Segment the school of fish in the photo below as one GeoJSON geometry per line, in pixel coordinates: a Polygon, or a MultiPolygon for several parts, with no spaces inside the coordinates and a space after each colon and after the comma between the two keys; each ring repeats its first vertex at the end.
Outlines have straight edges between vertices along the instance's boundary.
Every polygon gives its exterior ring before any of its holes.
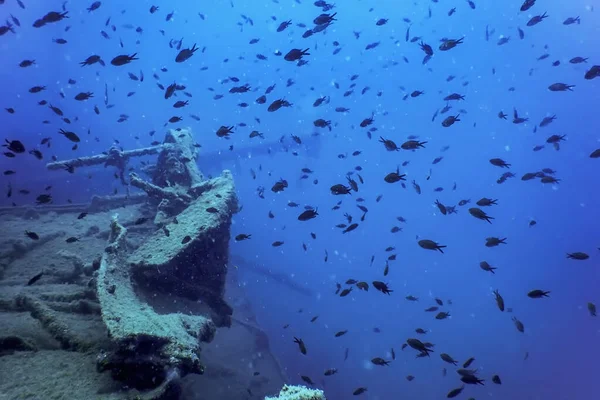
{"type": "MultiPolygon", "coordinates": [[[[359,97],[388,101],[415,101],[422,97],[436,97],[431,123],[455,133],[464,124],[485,125],[485,121],[472,119],[468,112],[467,71],[463,77],[430,75],[440,82],[439,93],[427,93],[417,88],[400,88],[400,95],[391,100],[384,97],[392,88],[383,81],[378,89],[362,85],[359,72],[352,76],[336,79],[331,88],[322,89],[327,93],[314,98],[312,106],[324,116],[307,123],[315,135],[353,135],[356,144],[385,153],[409,154],[413,157],[429,157],[427,150],[435,146],[443,153],[451,151],[450,146],[441,146],[441,138],[424,135],[404,135],[384,129],[385,121],[392,116],[383,107],[366,111],[341,105],[346,99],[360,105],[359,97]],[[452,83],[460,81],[464,92],[452,83]]],[[[135,25],[135,16],[126,14],[107,16],[99,35],[114,44],[114,51],[97,54],[92,49],[76,61],[83,68],[97,68],[100,79],[105,68],[140,85],[152,85],[144,76],[152,76],[157,87],[156,105],[175,110],[163,127],[177,129],[190,124],[206,127],[210,122],[193,112],[183,117],[183,110],[193,108],[194,97],[205,96],[195,84],[161,80],[160,74],[190,67],[188,63],[209,53],[208,44],[184,43],[184,39],[169,39],[169,24],[177,23],[178,10],[166,1],[147,7],[172,53],[172,60],[160,66],[144,60],[151,57],[136,50],[146,30],[156,28],[135,25]],[[139,36],[135,42],[125,42],[118,36],[121,30],[135,31],[139,36]]],[[[3,131],[4,182],[7,198],[15,205],[53,203],[52,185],[43,189],[21,188],[13,192],[20,173],[9,165],[17,157],[32,157],[32,161],[44,162],[51,146],[70,147],[74,152],[100,137],[91,138],[91,129],[81,127],[77,113],[82,104],[93,104],[93,112],[99,116],[135,96],[135,92],[119,93],[105,84],[103,96],[85,89],[86,82],[64,77],[57,71],[45,81],[28,84],[20,94],[41,108],[43,138],[36,144],[3,131]],[[67,78],[72,92],[65,92],[52,82],[67,78]],[[49,92],[62,98],[61,104],[53,104],[43,98],[49,92]]],[[[363,0],[361,12],[373,23],[368,30],[352,31],[350,35],[361,49],[361,57],[381,57],[389,68],[401,62],[377,53],[383,42],[390,41],[396,45],[421,50],[416,68],[435,72],[434,62],[442,58],[448,63],[455,47],[467,48],[475,36],[497,46],[510,46],[515,39],[503,34],[497,39],[496,31],[506,28],[486,26],[485,31],[450,37],[443,36],[443,28],[427,25],[433,14],[444,13],[448,19],[459,13],[472,13],[470,18],[477,19],[479,8],[474,0],[415,0],[423,14],[409,19],[400,15],[377,16],[377,2],[363,0]],[[391,26],[406,33],[400,36],[380,31],[391,26]]],[[[343,1],[333,4],[320,0],[311,4],[296,0],[297,6],[311,9],[314,17],[311,21],[242,15],[237,22],[241,35],[249,35],[256,19],[275,26],[272,34],[284,51],[275,50],[268,44],[271,38],[248,37],[248,47],[256,62],[277,70],[293,65],[295,75],[311,68],[311,57],[343,57],[344,46],[335,25],[349,13],[343,1]]],[[[242,99],[237,107],[257,110],[253,121],[235,122],[211,127],[213,133],[234,151],[237,136],[261,141],[266,135],[260,124],[268,124],[269,113],[294,113],[293,79],[275,80],[266,88],[244,73],[219,80],[226,92],[209,87],[209,95],[214,103],[229,95],[242,99]]],[[[365,183],[362,165],[341,174],[343,178],[331,186],[323,187],[310,167],[300,170],[300,179],[311,181],[324,200],[320,207],[307,205],[297,213],[297,224],[305,224],[325,213],[342,213],[342,222],[334,227],[343,235],[354,235],[368,222],[369,208],[386,201],[381,195],[360,191],[365,183]]],[[[424,201],[428,208],[432,203],[443,217],[455,214],[462,222],[473,218],[485,225],[495,224],[494,207],[502,207],[502,200],[482,196],[476,199],[464,198],[454,204],[440,201],[445,189],[442,185],[430,190],[429,183],[435,181],[434,169],[445,159],[441,154],[433,158],[429,171],[403,173],[410,161],[399,162],[396,170],[378,170],[382,184],[399,186],[417,196],[427,197],[427,191],[433,191],[433,197],[424,201]]],[[[42,36],[47,25],[61,25],[65,37],[50,39],[55,46],[66,46],[79,40],[75,31],[79,22],[98,21],[104,6],[100,0],[87,4],[66,2],[33,20],[23,20],[17,11],[9,14],[0,29],[0,41],[23,30],[38,30],[42,36]]],[[[416,327],[414,337],[406,337],[400,348],[414,351],[417,358],[440,357],[448,368],[456,367],[456,384],[445,393],[446,398],[460,397],[472,385],[502,384],[501,376],[492,373],[484,379],[473,365],[477,358],[471,357],[461,362],[422,338],[429,330],[416,327]]],[[[528,30],[534,30],[538,24],[555,24],[555,30],[572,29],[583,22],[577,15],[551,19],[544,10],[545,0],[525,0],[522,4],[509,0],[503,7],[518,18],[518,26],[514,32],[518,40],[528,40],[528,30]]],[[[368,281],[351,276],[331,289],[330,296],[347,297],[361,292],[378,293],[392,297],[399,292],[387,278],[398,256],[397,244],[383,249],[385,260],[380,279],[368,281]]],[[[548,51],[526,62],[548,63],[559,70],[582,64],[587,67],[577,80],[563,81],[559,78],[546,83],[547,91],[567,95],[600,76],[600,66],[584,55],[572,55],[566,64],[559,60],[551,61],[548,51]]],[[[480,169],[491,168],[498,170],[497,186],[513,179],[521,184],[531,181],[542,186],[560,185],[561,179],[553,168],[545,167],[535,171],[523,171],[518,168],[519,161],[493,157],[480,169]]],[[[512,105],[493,116],[505,123],[507,131],[513,125],[526,124],[538,135],[543,135],[560,115],[535,116],[540,122],[531,121],[512,105]]],[[[255,191],[261,200],[293,191],[284,177],[267,182],[278,171],[272,171],[255,191]]],[[[400,238],[401,244],[443,255],[453,249],[434,237],[400,238]]],[[[557,151],[571,145],[564,132],[545,135],[530,152],[557,151]]],[[[452,301],[437,298],[423,310],[437,320],[449,319],[452,301]]],[[[302,136],[292,133],[277,139],[290,148],[289,157],[301,155],[302,136]]],[[[594,249],[575,249],[560,255],[571,262],[589,263],[594,249]]],[[[43,68],[32,53],[31,57],[11,65],[4,59],[3,68],[43,68]]],[[[540,302],[554,294],[549,288],[532,287],[525,297],[540,302]]],[[[393,344],[389,356],[373,355],[372,364],[378,367],[391,366],[397,358],[393,344]]],[[[490,235],[480,244],[487,247],[510,246],[510,238],[490,235]]],[[[511,312],[498,288],[492,293],[499,313],[511,312]]],[[[311,357],[311,349],[303,339],[293,336],[293,344],[303,356],[311,357]]],[[[501,268],[480,260],[472,260],[484,273],[497,274],[501,268]]],[[[250,240],[259,232],[237,232],[233,234],[235,243],[250,240]]],[[[600,161],[600,147],[587,149],[590,166],[600,161]]],[[[408,219],[396,217],[390,233],[402,232],[408,219]]],[[[512,314],[509,319],[519,333],[524,333],[527,325],[512,314]]],[[[198,14],[185,16],[200,25],[207,17],[198,4],[198,14]]],[[[21,112],[3,96],[3,109],[11,115],[21,112]]],[[[359,396],[368,391],[367,387],[358,385],[348,390],[348,395],[359,396]]],[[[339,153],[337,159],[360,158],[363,148],[350,153],[339,153]]],[[[251,165],[252,179],[261,179],[262,165],[251,165]]],[[[341,366],[324,368],[324,377],[343,372],[341,366]]],[[[156,146],[152,130],[146,139],[135,135],[136,140],[156,146]]],[[[271,247],[294,245],[274,236],[271,247]]],[[[585,305],[591,318],[596,316],[596,305],[591,301],[585,305]]],[[[135,116],[120,114],[117,120],[119,124],[134,120],[135,116]]],[[[292,212],[301,205],[290,200],[284,212],[292,212]]],[[[27,231],[23,234],[30,240],[39,240],[38,233],[27,231]]],[[[536,229],[537,221],[530,219],[522,229],[536,229]]],[[[312,377],[302,374],[301,379],[309,385],[316,385],[312,377]]],[[[196,72],[206,71],[212,63],[206,61],[201,68],[194,66],[196,72]]],[[[70,175],[78,172],[72,165],[65,164],[64,169],[70,175]]],[[[43,277],[41,272],[26,284],[33,285],[43,277]]],[[[339,330],[333,337],[338,338],[348,334],[349,330],[339,330]]],[[[404,300],[415,303],[420,299],[409,294],[404,300]]],[[[15,0],[21,10],[28,8],[23,0],[15,0]]],[[[0,13],[6,14],[2,9],[10,1],[0,0],[0,13]]],[[[309,252],[314,247],[301,242],[302,249],[309,252]]],[[[80,238],[70,236],[65,243],[76,243],[80,238]]],[[[267,220],[275,220],[275,213],[269,210],[267,220]]],[[[324,247],[324,262],[328,261],[329,253],[324,247]]],[[[333,166],[330,175],[341,176],[333,166]]],[[[458,182],[454,182],[451,191],[459,190],[458,182]]],[[[317,232],[311,232],[311,240],[317,240],[317,232]]],[[[374,254],[368,264],[373,265],[377,259],[374,254]]],[[[414,62],[403,55],[403,63],[414,62]]],[[[84,219],[88,213],[81,213],[77,219],[84,219]]],[[[411,382],[415,377],[409,374],[406,379],[411,382]]],[[[377,168],[375,163],[363,168],[377,168]]],[[[316,322],[317,315],[307,323],[316,322]]],[[[289,323],[283,329],[292,329],[289,323]]]]}

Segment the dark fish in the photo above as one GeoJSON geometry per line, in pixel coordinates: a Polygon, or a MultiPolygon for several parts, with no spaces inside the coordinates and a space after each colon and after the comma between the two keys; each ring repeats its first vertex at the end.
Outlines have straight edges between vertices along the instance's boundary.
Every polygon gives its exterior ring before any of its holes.
{"type": "Polygon", "coordinates": [[[549,291],[545,291],[537,289],[530,291],[528,294],[527,293],[528,297],[536,299],[546,297],[550,297],[547,295],[551,292],[549,291]]]}
{"type": "Polygon", "coordinates": [[[448,393],[446,397],[448,398],[452,398],[456,397],[460,394],[461,394],[464,389],[465,386],[464,385],[459,388],[454,389],[449,392],[448,393]]]}
{"type": "Polygon", "coordinates": [[[25,146],[20,141],[16,140],[9,141],[8,139],[5,139],[6,144],[1,145],[14,153],[24,153],[25,151],[25,146]]]}
{"type": "Polygon", "coordinates": [[[33,240],[39,240],[39,235],[37,233],[30,231],[25,231],[26,236],[33,240]]]}
{"type": "Polygon", "coordinates": [[[548,87],[549,91],[556,92],[573,91],[572,88],[576,86],[574,85],[570,85],[563,83],[556,83],[552,84],[548,87]]]}
{"type": "Polygon", "coordinates": [[[545,11],[542,15],[537,15],[532,17],[526,24],[528,27],[532,27],[538,24],[548,17],[548,16],[545,11]]]}
{"type": "Polygon", "coordinates": [[[418,244],[421,248],[429,250],[436,250],[442,253],[444,253],[445,252],[441,249],[448,247],[445,245],[441,245],[431,240],[426,239],[418,240],[418,244]]]}
{"type": "Polygon", "coordinates": [[[41,194],[43,195],[39,195],[36,199],[36,204],[40,205],[41,204],[47,204],[52,202],[52,196],[48,194],[41,194]]]}
{"type": "Polygon", "coordinates": [[[498,307],[501,312],[503,312],[505,309],[505,305],[503,297],[500,295],[498,290],[494,290],[493,293],[495,295],[495,299],[498,307]]]}
{"type": "Polygon", "coordinates": [[[307,55],[311,55],[308,52],[309,48],[307,48],[303,50],[299,49],[293,49],[288,52],[283,58],[287,61],[295,61],[300,60],[303,56],[307,55]]]}
{"type": "Polygon", "coordinates": [[[307,354],[307,350],[303,340],[296,337],[294,337],[294,343],[298,344],[299,349],[302,354],[305,355],[307,354]]]}
{"type": "Polygon", "coordinates": [[[521,6],[519,10],[523,12],[529,10],[531,7],[535,5],[536,0],[525,0],[521,6]]]}
{"type": "Polygon", "coordinates": [[[66,137],[69,140],[73,142],[78,143],[80,142],[80,139],[77,134],[73,133],[75,132],[65,131],[64,129],[60,129],[59,133],[66,137]]]}
{"type": "Polygon", "coordinates": [[[307,221],[311,219],[315,218],[319,215],[317,211],[317,209],[310,209],[303,212],[298,216],[298,220],[301,221],[307,221]]]}
{"type": "Polygon", "coordinates": [[[439,48],[440,51],[447,51],[455,47],[459,44],[463,44],[464,36],[463,38],[457,39],[444,39],[440,45],[439,48]]]}
{"type": "Polygon", "coordinates": [[[30,286],[37,282],[43,275],[43,271],[34,276],[27,282],[27,286],[30,286]]]}
{"type": "Polygon", "coordinates": [[[358,227],[358,224],[356,223],[352,223],[341,232],[344,233],[344,234],[354,230],[358,227]]]}
{"type": "Polygon", "coordinates": [[[122,66],[130,63],[131,61],[138,60],[137,56],[136,58],[137,53],[135,53],[131,55],[119,55],[114,58],[110,61],[113,66],[122,66]]]}
{"type": "Polygon", "coordinates": [[[377,358],[373,358],[371,361],[374,365],[383,366],[388,366],[390,363],[390,361],[384,360],[384,359],[380,357],[375,357],[377,358]]]}
{"type": "Polygon", "coordinates": [[[189,48],[181,50],[176,57],[175,62],[180,63],[187,61],[198,49],[195,43],[192,48],[189,48]]]}
{"type": "Polygon", "coordinates": [[[376,290],[377,290],[385,294],[390,294],[393,292],[386,283],[379,281],[373,281],[372,283],[376,290]]]}
{"type": "Polygon", "coordinates": [[[314,385],[315,384],[310,377],[302,375],[301,374],[301,379],[305,382],[310,385],[314,385]]]}
{"type": "Polygon", "coordinates": [[[574,23],[580,24],[580,17],[578,16],[576,17],[569,17],[563,21],[563,25],[567,25],[576,24],[574,23]]]}
{"type": "Polygon", "coordinates": [[[102,3],[99,1],[95,1],[87,8],[88,12],[91,12],[96,10],[100,7],[102,3]]]}
{"type": "Polygon", "coordinates": [[[451,316],[449,312],[438,312],[440,313],[436,314],[435,319],[439,320],[443,320],[451,316]]]}
{"type": "Polygon", "coordinates": [[[463,363],[463,368],[467,368],[471,365],[474,360],[475,362],[475,358],[471,357],[463,363]]]}
{"type": "Polygon", "coordinates": [[[398,166],[395,172],[388,173],[384,178],[384,181],[388,183],[395,183],[401,181],[405,181],[406,179],[405,178],[406,174],[400,174],[399,172],[399,168],[398,166]]]}
{"type": "Polygon", "coordinates": [[[276,30],[277,32],[281,32],[285,30],[289,25],[291,25],[292,20],[287,20],[289,21],[284,21],[280,23],[280,24],[276,30]]]}

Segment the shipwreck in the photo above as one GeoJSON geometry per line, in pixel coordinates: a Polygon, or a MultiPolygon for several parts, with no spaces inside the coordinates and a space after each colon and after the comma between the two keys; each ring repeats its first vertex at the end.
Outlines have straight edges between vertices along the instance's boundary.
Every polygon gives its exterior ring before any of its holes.
{"type": "MultiPolygon", "coordinates": [[[[103,154],[49,163],[48,170],[76,169],[99,165],[116,169],[119,178],[125,186],[140,189],[121,196],[94,197],[89,204],[51,205],[47,207],[14,207],[10,210],[0,210],[1,216],[19,230],[43,222],[45,229],[37,228],[40,240],[28,241],[11,235],[0,244],[0,320],[20,312],[24,319],[37,320],[44,333],[28,334],[18,329],[0,334],[0,371],[12,357],[20,357],[21,352],[35,352],[39,359],[49,347],[94,358],[95,374],[112,379],[93,377],[98,392],[111,393],[112,398],[131,398],[131,391],[136,391],[138,398],[153,399],[180,398],[186,389],[181,380],[191,374],[204,376],[203,386],[214,380],[236,377],[242,382],[236,389],[248,399],[277,391],[287,380],[275,357],[270,354],[267,337],[255,321],[249,304],[235,281],[236,273],[228,268],[231,218],[239,209],[232,173],[226,170],[214,178],[206,179],[198,167],[199,151],[190,129],[168,130],[161,145],[127,151],[113,147],[103,154]],[[53,255],[49,265],[38,265],[48,260],[46,254],[71,234],[76,235],[72,251],[61,249],[53,255]],[[127,168],[130,159],[142,156],[156,156],[156,163],[147,163],[143,171],[133,172],[127,168]],[[270,378],[247,373],[247,362],[271,372],[270,378]],[[239,346],[236,356],[230,350],[226,356],[209,346],[214,340],[223,348],[239,346]],[[40,270],[38,278],[28,286],[26,277],[40,270]],[[46,339],[52,346],[39,340],[40,335],[50,335],[46,339]],[[89,326],[91,330],[82,332],[81,326],[89,326]],[[88,216],[82,220],[74,217],[79,214],[88,216]],[[35,267],[19,269],[24,264],[35,267]],[[238,340],[230,340],[234,332],[238,340]],[[216,336],[218,328],[225,330],[216,336]]],[[[57,396],[57,387],[45,387],[47,397],[57,396]]],[[[15,395],[32,395],[24,388],[18,388],[15,395]]],[[[229,398],[218,390],[213,398],[229,398]]],[[[279,276],[279,282],[294,286],[279,276]]]]}

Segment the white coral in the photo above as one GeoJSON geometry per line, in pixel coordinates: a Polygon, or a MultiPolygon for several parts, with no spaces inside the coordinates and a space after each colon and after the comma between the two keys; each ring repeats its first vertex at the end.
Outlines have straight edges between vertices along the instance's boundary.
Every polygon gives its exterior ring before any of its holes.
{"type": "Polygon", "coordinates": [[[299,386],[285,385],[280,392],[278,397],[267,397],[263,400],[326,400],[325,396],[323,391],[316,389],[310,389],[304,386],[299,386]]]}

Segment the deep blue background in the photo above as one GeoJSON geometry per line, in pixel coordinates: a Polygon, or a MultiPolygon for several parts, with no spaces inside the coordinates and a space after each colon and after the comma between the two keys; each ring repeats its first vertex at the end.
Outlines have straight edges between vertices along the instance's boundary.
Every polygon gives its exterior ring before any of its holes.
{"type": "Polygon", "coordinates": [[[298,146],[299,156],[281,152],[271,157],[252,157],[251,151],[225,166],[233,169],[243,211],[234,217],[232,236],[250,232],[252,240],[231,244],[231,252],[289,277],[315,291],[315,298],[306,298],[242,270],[243,282],[253,299],[276,352],[294,382],[301,383],[299,375],[309,375],[333,399],[348,399],[357,386],[369,387],[363,398],[440,399],[460,383],[452,368],[438,357],[444,351],[462,362],[473,355],[487,386],[467,388],[460,398],[533,399],[588,399],[598,397],[597,363],[600,322],[586,311],[586,302],[600,303],[598,260],[598,162],[588,156],[598,145],[600,80],[584,81],[584,72],[599,60],[600,17],[585,1],[541,1],[526,13],[519,13],[520,1],[477,1],[473,11],[465,1],[415,2],[343,0],[336,7],[338,21],[324,32],[302,40],[303,29],[293,25],[280,34],[275,31],[281,20],[310,24],[321,11],[309,2],[209,2],[104,2],[98,11],[88,13],[84,2],[67,2],[70,19],[35,30],[32,21],[61,6],[61,1],[27,2],[25,11],[12,0],[0,7],[0,22],[14,15],[23,25],[0,38],[2,108],[14,107],[16,114],[1,113],[2,139],[19,139],[31,150],[44,137],[53,137],[43,163],[28,154],[0,159],[1,170],[17,170],[17,175],[0,177],[2,191],[11,181],[14,195],[1,200],[3,205],[31,203],[50,184],[55,203],[86,201],[93,195],[124,191],[109,169],[47,172],[44,166],[52,154],[62,159],[104,152],[116,138],[126,150],[163,139],[164,123],[174,114],[185,118],[170,128],[191,126],[204,151],[213,153],[247,145],[252,129],[265,133],[266,142],[276,142],[280,136],[322,134],[318,158],[306,156],[307,150],[298,146]],[[483,197],[498,199],[499,205],[487,210],[495,219],[492,225],[472,218],[464,207],[456,215],[442,216],[433,204],[436,199],[447,205],[483,197]],[[360,164],[365,183],[334,212],[330,208],[343,198],[331,196],[328,188],[360,164]],[[354,290],[348,298],[335,297],[335,283],[351,279],[389,282],[393,295],[354,290]],[[460,122],[447,129],[430,119],[445,104],[441,99],[454,91],[467,96],[449,112],[465,109],[460,122]],[[431,331],[421,339],[437,344],[432,359],[415,359],[416,352],[399,348],[418,326],[431,331]],[[429,142],[418,152],[387,152],[375,139],[381,135],[401,143],[411,134],[429,142]],[[354,203],[361,196],[370,211],[358,230],[344,235],[334,225],[344,222],[343,213],[362,216],[354,203]],[[432,45],[437,53],[427,65],[421,65],[422,50],[404,40],[407,24],[402,18],[412,19],[411,33],[432,45]],[[520,175],[547,167],[558,170],[559,186],[520,181],[520,175]],[[207,47],[182,65],[174,62],[177,51],[168,47],[169,40],[182,38],[184,47],[207,47]],[[436,297],[451,301],[451,318],[440,322],[424,311],[436,297]],[[157,73],[163,86],[176,81],[194,95],[165,100],[152,74],[157,73]],[[310,48],[309,64],[298,68],[273,52],[310,48]],[[408,175],[407,189],[385,183],[382,178],[406,160],[411,163],[400,171],[408,175]],[[508,161],[517,177],[499,186],[495,181],[503,171],[487,162],[497,156],[508,161]],[[319,218],[308,222],[297,221],[301,208],[287,208],[288,201],[319,207],[319,218]],[[233,86],[220,81],[233,75],[257,91],[235,96],[226,92],[233,86]],[[552,134],[567,134],[560,150],[531,151],[552,134]],[[447,244],[445,254],[425,251],[417,245],[416,236],[447,244]],[[465,43],[446,53],[436,51],[441,37],[462,38],[465,43]],[[42,98],[61,108],[74,123],[66,125],[45,106],[36,105],[42,98]],[[114,67],[108,63],[116,55],[134,53],[141,58],[128,66],[114,67]],[[358,124],[374,111],[377,130],[372,141],[358,124]],[[58,133],[59,128],[75,131],[83,138],[77,151],[58,133]],[[230,141],[215,137],[219,125],[249,124],[237,128],[230,141]],[[391,264],[389,277],[382,277],[387,246],[395,246],[398,259],[391,264]],[[388,367],[371,366],[371,357],[388,357],[392,346],[398,358],[388,367]],[[498,312],[491,290],[498,289],[514,314],[498,312]],[[284,97],[295,105],[272,113],[265,111],[271,101],[284,97]],[[102,56],[108,66],[79,67],[79,63],[94,53],[102,56]],[[574,92],[549,92],[546,87],[556,81],[576,85],[574,92]],[[507,237],[507,245],[489,249],[483,245],[487,236],[507,237]],[[549,299],[531,300],[525,294],[535,288],[553,291],[549,299]],[[535,27],[524,27],[529,17],[546,11],[550,17],[535,27]],[[586,251],[592,258],[582,262],[565,259],[566,252],[586,251]],[[518,126],[510,122],[513,106],[531,121],[518,126]],[[288,179],[289,188],[277,195],[268,189],[280,178],[288,179]],[[264,106],[253,103],[271,84],[278,84],[264,106]],[[534,126],[546,116],[556,114],[558,120],[534,133],[534,126]],[[333,131],[313,127],[312,121],[320,117],[333,122],[333,131]],[[78,92],[92,91],[96,97],[82,104],[72,99],[78,92]],[[304,338],[309,355],[299,354],[292,336],[304,338]],[[518,333],[510,319],[513,314],[526,324],[525,334],[518,333]],[[359,74],[354,94],[343,98],[353,74],[359,74]],[[479,269],[480,260],[498,267],[495,276],[479,269]],[[126,73],[143,70],[145,82],[130,81],[126,73]],[[319,96],[330,96],[330,103],[315,109],[312,104],[319,96]],[[567,61],[575,56],[590,57],[588,64],[572,65],[567,61]],[[104,83],[109,84],[111,109],[103,105],[104,83]],[[316,171],[310,180],[299,180],[303,166],[316,171]],[[580,15],[581,25],[563,26],[564,19],[580,15]],[[183,111],[171,107],[176,100],[191,100],[183,111]],[[35,67],[18,68],[22,59],[36,59],[35,67]],[[401,99],[415,89],[426,92],[420,98],[401,99]],[[42,94],[27,93],[35,84],[48,86],[42,94]],[[409,185],[414,178],[424,191],[418,196],[409,185]],[[266,187],[266,199],[259,199],[255,193],[258,185],[266,187]],[[339,368],[336,376],[322,377],[324,369],[339,368]],[[507,45],[496,46],[500,35],[512,37],[507,45]],[[493,373],[503,378],[501,387],[490,382],[493,373]],[[375,50],[365,51],[367,43],[382,42],[375,50]],[[510,116],[507,122],[496,117],[501,109],[510,116]],[[119,114],[129,114],[129,121],[117,124],[119,114]],[[161,7],[155,15],[147,12],[152,3],[161,7]],[[335,332],[348,328],[349,334],[334,339],[335,332]],[[122,26],[126,24],[143,28],[143,34],[122,26]],[[335,107],[351,108],[347,114],[333,112],[335,107]],[[332,56],[334,39],[343,49],[332,56]],[[388,25],[376,26],[378,18],[389,18],[388,25]],[[403,299],[408,294],[420,297],[417,303],[403,299]],[[526,31],[524,40],[518,39],[517,26],[526,31]],[[394,224],[402,227],[404,232],[389,233],[394,224]],[[29,196],[18,195],[19,188],[32,190],[29,196]],[[485,41],[485,25],[495,32],[485,41]],[[255,59],[257,52],[268,56],[267,62],[255,59]],[[252,18],[254,26],[245,23],[240,14],[252,18]],[[109,16],[117,32],[104,25],[109,16]],[[349,359],[343,363],[344,349],[350,347],[349,359]],[[280,248],[270,246],[276,240],[286,241],[280,248]],[[202,117],[199,123],[188,116],[190,112],[202,117]],[[438,165],[431,165],[433,158],[445,156],[438,165]],[[250,167],[259,173],[256,181],[251,178],[250,167]],[[103,29],[112,37],[108,41],[99,34],[103,29]],[[458,9],[452,17],[446,15],[452,6],[458,9]],[[53,43],[56,38],[65,38],[68,44],[53,43]],[[247,109],[236,106],[243,101],[251,104],[247,109]],[[261,38],[258,44],[248,45],[251,38],[261,38]],[[288,77],[297,83],[286,89],[288,77]],[[164,16],[176,11],[170,23],[164,16]],[[536,61],[546,51],[551,57],[536,61]],[[395,221],[403,215],[406,225],[395,221]],[[458,77],[448,84],[447,75],[458,77]],[[352,32],[362,32],[357,41],[352,32]]]}

